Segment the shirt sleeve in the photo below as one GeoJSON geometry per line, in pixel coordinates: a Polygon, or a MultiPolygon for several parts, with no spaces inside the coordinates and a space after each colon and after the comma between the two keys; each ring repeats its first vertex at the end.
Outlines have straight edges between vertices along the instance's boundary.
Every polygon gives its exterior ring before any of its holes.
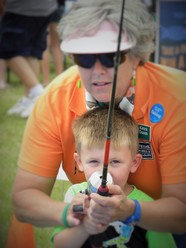
{"type": "Polygon", "coordinates": [[[62,144],[60,138],[59,124],[57,122],[55,117],[56,105],[52,106],[52,102],[46,94],[41,95],[37,101],[32,114],[28,119],[24,133],[23,140],[19,157],[18,162],[18,166],[23,169],[32,173],[36,174],[40,176],[52,177],[56,177],[60,164],[63,159],[63,151],[62,144]]]}
{"type": "Polygon", "coordinates": [[[171,184],[182,183],[186,181],[186,134],[185,130],[186,124],[186,104],[185,102],[177,108],[172,107],[175,111],[170,111],[169,115],[171,115],[167,119],[167,123],[165,124],[166,128],[163,130],[162,135],[160,141],[160,153],[159,157],[161,168],[160,166],[162,178],[162,184],[171,184]]]}

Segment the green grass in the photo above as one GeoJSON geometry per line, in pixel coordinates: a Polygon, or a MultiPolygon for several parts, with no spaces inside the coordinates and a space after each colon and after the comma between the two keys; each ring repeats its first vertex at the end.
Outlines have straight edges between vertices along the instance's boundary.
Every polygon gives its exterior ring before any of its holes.
{"type": "MultiPolygon", "coordinates": [[[[23,94],[23,89],[17,77],[12,73],[10,75],[10,87],[6,89],[0,91],[0,169],[1,171],[0,188],[0,248],[6,248],[6,243],[8,231],[12,214],[11,193],[17,167],[17,160],[19,153],[22,138],[24,129],[25,128],[26,120],[19,117],[13,116],[7,116],[6,112],[23,94]]],[[[34,228],[35,232],[36,248],[48,248],[53,247],[50,242],[49,238],[52,228],[34,228]]],[[[61,200],[62,196],[69,185],[69,182],[56,181],[52,194],[52,198],[61,200]]],[[[55,75],[51,75],[52,79],[55,75]]]]}

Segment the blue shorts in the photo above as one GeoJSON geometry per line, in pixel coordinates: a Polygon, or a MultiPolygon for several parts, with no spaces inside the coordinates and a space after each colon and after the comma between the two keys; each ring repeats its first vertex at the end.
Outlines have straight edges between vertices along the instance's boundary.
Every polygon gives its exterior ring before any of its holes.
{"type": "Polygon", "coordinates": [[[62,17],[64,12],[64,6],[58,6],[58,8],[52,13],[51,18],[51,22],[53,22],[58,23],[62,17]]]}
{"type": "Polygon", "coordinates": [[[43,52],[46,48],[46,44],[47,28],[48,24],[51,22],[51,18],[52,14],[48,16],[44,17],[40,17],[20,15],[6,12],[0,23],[0,58],[9,59],[18,56],[22,56],[26,57],[29,56],[41,59],[43,52]]]}

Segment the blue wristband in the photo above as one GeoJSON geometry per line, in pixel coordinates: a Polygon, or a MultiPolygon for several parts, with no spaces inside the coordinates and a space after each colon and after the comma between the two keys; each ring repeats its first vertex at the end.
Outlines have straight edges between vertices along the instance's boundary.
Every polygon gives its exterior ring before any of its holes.
{"type": "Polygon", "coordinates": [[[126,224],[129,224],[133,222],[138,222],[140,220],[141,216],[141,207],[138,201],[136,200],[131,199],[134,201],[135,205],[135,209],[133,215],[128,218],[124,221],[126,224]]]}

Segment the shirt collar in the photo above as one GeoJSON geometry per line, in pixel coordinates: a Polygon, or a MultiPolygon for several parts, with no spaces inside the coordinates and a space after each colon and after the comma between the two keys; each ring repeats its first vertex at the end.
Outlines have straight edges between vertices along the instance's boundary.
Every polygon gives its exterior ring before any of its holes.
{"type": "Polygon", "coordinates": [[[134,106],[133,116],[136,120],[139,119],[143,118],[147,110],[149,102],[150,95],[150,91],[149,82],[150,81],[147,70],[146,71],[145,66],[138,66],[138,68],[136,74],[137,80],[136,89],[136,93],[135,97],[134,106]]]}

